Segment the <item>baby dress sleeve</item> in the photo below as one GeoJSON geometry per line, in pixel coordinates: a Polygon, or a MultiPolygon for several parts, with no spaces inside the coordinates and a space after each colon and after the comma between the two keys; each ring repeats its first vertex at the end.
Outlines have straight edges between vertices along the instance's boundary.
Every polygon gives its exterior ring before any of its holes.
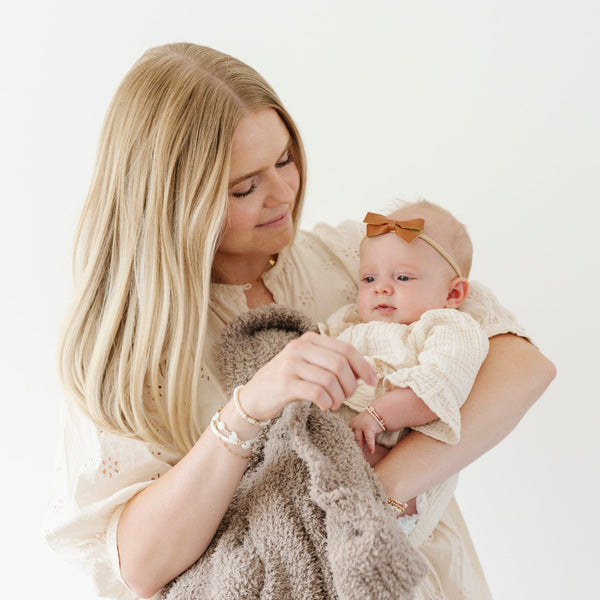
{"type": "Polygon", "coordinates": [[[488,339],[476,321],[468,315],[452,309],[440,309],[427,311],[419,321],[410,326],[411,343],[417,350],[417,364],[394,371],[384,378],[384,388],[388,390],[397,387],[410,387],[421,400],[437,415],[438,419],[422,426],[417,426],[413,428],[445,443],[457,443],[460,438],[460,409],[468,395],[489,347],[488,339]]]}
{"type": "Polygon", "coordinates": [[[45,535],[49,545],[66,559],[91,576],[101,597],[129,600],[135,598],[120,576],[116,531],[119,517],[125,505],[131,498],[169,470],[176,458],[145,442],[116,435],[100,429],[75,404],[69,403],[63,409],[61,446],[57,459],[57,471],[45,522],[45,535]]]}

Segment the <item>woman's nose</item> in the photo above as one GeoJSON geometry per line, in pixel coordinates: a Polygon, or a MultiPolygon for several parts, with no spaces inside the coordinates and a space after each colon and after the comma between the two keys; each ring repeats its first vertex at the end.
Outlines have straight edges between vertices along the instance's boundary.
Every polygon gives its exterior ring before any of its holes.
{"type": "Polygon", "coordinates": [[[287,180],[276,170],[270,175],[269,182],[270,186],[268,195],[266,199],[267,202],[273,205],[289,203],[288,204],[294,203],[296,191],[292,188],[287,180]]]}

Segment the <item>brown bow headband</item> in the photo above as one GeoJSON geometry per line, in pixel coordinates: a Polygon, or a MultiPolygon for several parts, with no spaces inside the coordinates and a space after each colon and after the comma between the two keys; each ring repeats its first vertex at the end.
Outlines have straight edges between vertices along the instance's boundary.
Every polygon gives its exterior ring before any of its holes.
{"type": "Polygon", "coordinates": [[[456,262],[447,251],[431,238],[423,233],[424,219],[418,218],[402,221],[393,220],[376,213],[368,212],[364,218],[363,222],[367,224],[367,237],[373,237],[391,232],[395,233],[401,238],[408,243],[412,243],[415,239],[420,238],[434,248],[450,265],[455,271],[459,277],[463,276],[460,268],[456,262]]]}

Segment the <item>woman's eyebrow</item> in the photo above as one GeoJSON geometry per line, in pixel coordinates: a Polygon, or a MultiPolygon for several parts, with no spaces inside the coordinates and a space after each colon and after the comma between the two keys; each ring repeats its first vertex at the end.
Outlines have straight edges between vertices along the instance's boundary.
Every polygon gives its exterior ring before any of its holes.
{"type": "MultiPolygon", "coordinates": [[[[266,167],[243,175],[229,182],[229,187],[233,186],[239,183],[260,173],[268,167],[266,167]]],[[[281,156],[292,146],[292,141],[291,136],[289,136],[283,151],[278,155],[281,156]]]]}

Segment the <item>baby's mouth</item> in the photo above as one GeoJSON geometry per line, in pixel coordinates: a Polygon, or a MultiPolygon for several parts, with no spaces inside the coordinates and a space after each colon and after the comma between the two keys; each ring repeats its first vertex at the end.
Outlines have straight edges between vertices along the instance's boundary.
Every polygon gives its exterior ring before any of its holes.
{"type": "Polygon", "coordinates": [[[397,309],[393,306],[392,306],[385,304],[380,304],[375,307],[375,310],[379,312],[386,313],[392,312],[397,309]]]}

